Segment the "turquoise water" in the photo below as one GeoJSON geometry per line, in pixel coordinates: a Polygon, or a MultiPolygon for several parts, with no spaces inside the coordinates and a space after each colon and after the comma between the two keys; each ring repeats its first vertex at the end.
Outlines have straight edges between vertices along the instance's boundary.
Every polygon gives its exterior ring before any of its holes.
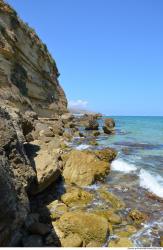
{"type": "MultiPolygon", "coordinates": [[[[111,171],[104,181],[96,183],[90,187],[96,193],[99,188],[103,187],[103,186],[116,195],[122,198],[126,205],[126,207],[123,212],[127,214],[132,209],[137,209],[148,215],[148,219],[142,224],[140,229],[131,238],[132,241],[135,247],[147,247],[160,246],[160,235],[163,235],[163,157],[163,117],[115,117],[111,117],[115,120],[116,126],[114,135],[107,135],[103,133],[102,126],[103,126],[105,117],[99,120],[101,135],[97,137],[98,145],[94,146],[90,146],[89,140],[92,138],[92,131],[84,132],[88,135],[82,139],[78,137],[74,138],[72,146],[79,150],[90,149],[98,149],[106,147],[112,147],[116,149],[118,153],[117,157],[111,164],[111,171]]],[[[94,205],[99,204],[106,205],[98,198],[94,204],[94,205]]],[[[81,127],[81,131],[85,130],[81,127]]]]}
{"type": "MultiPolygon", "coordinates": [[[[118,158],[113,162],[112,166],[112,170],[127,173],[132,172],[136,173],[139,177],[140,186],[159,196],[163,198],[163,117],[113,117],[116,123],[116,131],[115,135],[104,137],[99,139],[99,144],[106,146],[110,146],[114,148],[118,151],[118,158]]],[[[102,126],[102,119],[100,122],[102,126]]]]}

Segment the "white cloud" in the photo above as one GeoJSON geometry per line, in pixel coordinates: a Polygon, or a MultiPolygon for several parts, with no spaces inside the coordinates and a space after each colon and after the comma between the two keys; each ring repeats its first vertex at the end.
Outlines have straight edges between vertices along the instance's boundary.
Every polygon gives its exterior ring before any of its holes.
{"type": "Polygon", "coordinates": [[[89,102],[85,100],[81,100],[79,99],[77,100],[70,100],[69,103],[69,108],[86,109],[85,108],[87,107],[88,103],[89,102]]]}

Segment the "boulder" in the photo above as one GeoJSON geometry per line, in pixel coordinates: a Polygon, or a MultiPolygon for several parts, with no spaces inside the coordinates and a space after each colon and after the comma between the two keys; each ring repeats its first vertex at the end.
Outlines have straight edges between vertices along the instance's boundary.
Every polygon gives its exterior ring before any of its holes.
{"type": "Polygon", "coordinates": [[[67,206],[63,203],[57,200],[54,201],[47,206],[47,207],[49,210],[51,217],[52,221],[53,220],[60,218],[65,212],[68,212],[68,210],[67,206]]]}
{"type": "Polygon", "coordinates": [[[74,117],[72,113],[66,113],[61,116],[61,120],[65,123],[70,122],[72,121],[74,117]]]}
{"type": "Polygon", "coordinates": [[[83,243],[83,240],[82,239],[78,234],[74,233],[75,234],[70,234],[66,237],[62,239],[61,238],[61,243],[62,247],[81,247],[83,243]]]}
{"type": "Polygon", "coordinates": [[[104,133],[109,134],[113,134],[114,133],[115,121],[111,118],[106,118],[104,122],[104,124],[103,129],[104,133]]]}
{"type": "Polygon", "coordinates": [[[45,189],[55,181],[57,180],[61,173],[59,160],[60,158],[60,149],[53,149],[50,147],[48,147],[48,145],[40,143],[39,141],[33,141],[32,144],[34,147],[38,147],[39,150],[31,157],[33,162],[33,165],[36,170],[37,174],[37,185],[35,189],[33,190],[33,194],[35,194],[41,192],[45,189]]]}
{"type": "Polygon", "coordinates": [[[93,151],[96,156],[97,157],[101,160],[103,161],[110,162],[114,160],[116,158],[117,154],[117,153],[114,149],[110,148],[103,148],[105,149],[97,150],[93,151]]]}
{"type": "Polygon", "coordinates": [[[101,247],[104,244],[108,235],[108,222],[105,218],[91,213],[81,212],[68,212],[63,215],[58,221],[54,222],[53,223],[53,227],[61,241],[63,243],[63,239],[72,234],[78,234],[82,240],[85,244],[86,245],[93,241],[98,243],[101,247]]]}
{"type": "Polygon", "coordinates": [[[103,126],[103,130],[105,134],[114,134],[114,130],[113,129],[106,126],[103,126]]]}
{"type": "Polygon", "coordinates": [[[73,188],[70,192],[66,193],[61,196],[61,200],[68,206],[70,207],[83,206],[87,205],[91,200],[92,202],[93,197],[94,196],[90,193],[81,189],[77,188],[73,188]]]}
{"type": "Polygon", "coordinates": [[[104,123],[106,127],[110,128],[114,128],[115,126],[115,121],[111,118],[106,118],[104,123]]]}
{"type": "Polygon", "coordinates": [[[122,221],[121,217],[117,214],[113,211],[115,210],[96,210],[92,212],[98,215],[102,216],[108,220],[108,222],[110,222],[112,224],[120,224],[122,221]]]}
{"type": "Polygon", "coordinates": [[[92,116],[93,117],[90,117],[85,128],[85,130],[98,130],[99,126],[99,125],[96,119],[92,116]]]}
{"type": "Polygon", "coordinates": [[[113,208],[118,210],[121,209],[125,208],[125,203],[118,197],[114,194],[110,192],[109,192],[104,188],[103,188],[99,190],[99,196],[107,202],[111,204],[113,208]]]}
{"type": "Polygon", "coordinates": [[[71,184],[75,184],[79,186],[84,186],[92,184],[95,180],[103,178],[105,175],[109,173],[110,167],[109,163],[105,161],[100,160],[93,152],[86,151],[72,150],[69,154],[65,155],[63,160],[64,164],[63,176],[65,180],[66,183],[71,184]]]}
{"type": "Polygon", "coordinates": [[[136,224],[140,224],[147,220],[148,218],[148,217],[145,213],[138,211],[140,210],[134,209],[130,211],[129,215],[136,224]]]}
{"type": "Polygon", "coordinates": [[[129,238],[125,237],[121,237],[123,238],[119,238],[114,240],[109,241],[108,247],[115,247],[113,248],[120,247],[124,247],[128,248],[129,247],[133,247],[133,243],[132,242],[129,238]]]}

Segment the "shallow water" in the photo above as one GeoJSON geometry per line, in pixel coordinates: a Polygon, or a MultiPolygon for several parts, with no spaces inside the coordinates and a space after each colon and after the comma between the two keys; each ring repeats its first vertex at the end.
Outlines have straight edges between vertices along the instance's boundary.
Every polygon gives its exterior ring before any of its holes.
{"type": "MultiPolygon", "coordinates": [[[[92,147],[92,149],[96,148],[111,147],[115,148],[118,152],[118,157],[111,163],[111,172],[105,180],[105,186],[111,191],[123,199],[127,206],[126,210],[136,208],[148,214],[150,219],[148,221],[136,234],[132,236],[132,241],[134,242],[134,246],[148,246],[159,246],[159,234],[163,234],[163,200],[158,198],[163,198],[163,117],[113,117],[116,123],[116,131],[115,135],[102,135],[97,138],[99,146],[95,147],[92,147]],[[156,197],[152,195],[151,194],[157,195],[156,197]]],[[[79,140],[76,138],[73,145],[79,150],[88,148],[87,139],[88,141],[89,136],[83,140],[82,144],[77,146],[79,140]]],[[[104,184],[98,183],[88,188],[95,192],[104,184]]],[[[98,197],[97,198],[92,205],[96,206],[103,203],[98,197]]],[[[103,119],[99,120],[100,128],[102,130],[103,119]]]]}

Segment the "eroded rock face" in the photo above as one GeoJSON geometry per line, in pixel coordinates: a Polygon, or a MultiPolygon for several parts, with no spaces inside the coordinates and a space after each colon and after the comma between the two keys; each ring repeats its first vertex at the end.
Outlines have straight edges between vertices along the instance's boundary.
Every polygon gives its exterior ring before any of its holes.
{"type": "Polygon", "coordinates": [[[22,131],[21,125],[21,117],[19,113],[15,110],[9,110],[6,108],[1,107],[0,110],[0,236],[0,246],[15,246],[21,237],[20,230],[29,211],[29,202],[27,193],[31,191],[32,184],[36,175],[26,155],[25,150],[23,145],[25,138],[22,131]]]}
{"type": "Polygon", "coordinates": [[[33,110],[39,114],[39,116],[48,117],[52,116],[57,113],[61,114],[67,111],[67,101],[63,90],[59,84],[58,79],[59,74],[55,62],[49,53],[45,44],[43,44],[33,29],[30,28],[19,19],[15,11],[1,0],[0,1],[0,97],[4,104],[5,103],[17,107],[22,111],[29,110],[33,110]]]}

